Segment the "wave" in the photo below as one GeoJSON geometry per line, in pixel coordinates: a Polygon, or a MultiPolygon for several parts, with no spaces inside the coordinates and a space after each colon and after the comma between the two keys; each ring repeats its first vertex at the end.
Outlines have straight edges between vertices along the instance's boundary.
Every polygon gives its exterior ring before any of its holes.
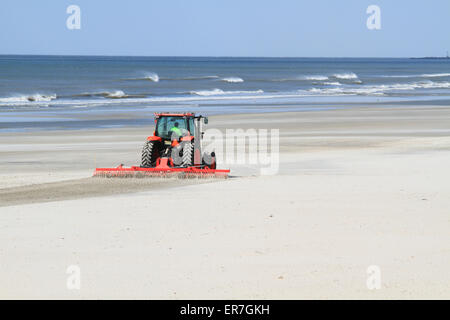
{"type": "Polygon", "coordinates": [[[144,78],[144,79],[149,80],[155,82],[159,82],[159,75],[156,73],[151,72],[151,73],[146,74],[144,78]]]}
{"type": "MultiPolygon", "coordinates": [[[[336,86],[329,88],[312,88],[308,90],[298,90],[297,93],[315,94],[324,95],[383,95],[390,92],[414,90],[419,89],[446,89],[450,88],[450,82],[420,81],[422,82],[416,82],[403,84],[401,83],[386,85],[361,86],[345,87],[339,82],[326,82],[322,84],[336,86]]],[[[206,97],[210,97],[228,95],[240,95],[243,99],[245,94],[261,94],[265,92],[263,90],[249,91],[224,91],[217,88],[212,90],[196,91],[191,91],[189,94],[206,97]]],[[[268,98],[273,97],[297,97],[300,95],[281,93],[271,95],[262,95],[258,97],[268,98]]]]}
{"type": "Polygon", "coordinates": [[[358,77],[355,73],[351,72],[347,73],[341,73],[333,74],[333,77],[339,79],[347,80],[358,79],[358,77]]]}
{"type": "Polygon", "coordinates": [[[226,78],[222,78],[221,81],[232,83],[240,83],[245,81],[241,78],[237,77],[228,77],[226,78]]]}
{"type": "Polygon", "coordinates": [[[85,92],[86,93],[75,94],[67,97],[92,97],[105,96],[111,94],[111,92],[104,91],[106,92],[95,92],[91,93],[85,92]]]}
{"type": "Polygon", "coordinates": [[[436,73],[434,74],[423,74],[420,76],[425,77],[449,77],[450,75],[450,73],[436,73]]]}
{"type": "Polygon", "coordinates": [[[347,73],[337,73],[330,76],[322,75],[306,75],[293,78],[287,78],[268,80],[271,81],[275,81],[279,82],[288,81],[323,81],[330,80],[330,78],[335,79],[348,80],[352,80],[353,83],[362,83],[362,82],[355,73],[351,72],[347,73]]]}
{"type": "Polygon", "coordinates": [[[450,77],[450,73],[432,73],[428,74],[424,74],[406,75],[384,75],[380,77],[389,78],[421,78],[421,77],[425,78],[444,77],[450,77]]]}
{"type": "Polygon", "coordinates": [[[110,91],[88,92],[67,96],[63,96],[63,98],[75,98],[96,97],[100,97],[117,99],[122,98],[144,98],[148,95],[142,94],[127,94],[125,93],[121,90],[116,90],[114,91],[110,91]]]}
{"type": "Polygon", "coordinates": [[[450,82],[441,82],[424,81],[420,82],[416,82],[412,83],[385,85],[371,86],[348,88],[312,88],[307,91],[315,94],[326,94],[360,95],[383,95],[389,92],[402,91],[406,91],[420,89],[446,89],[450,88],[450,82]]]}
{"type": "Polygon", "coordinates": [[[264,79],[254,80],[257,81],[281,82],[298,81],[324,81],[329,79],[329,77],[324,75],[301,75],[303,76],[299,76],[290,78],[270,79],[264,79]]]}
{"type": "Polygon", "coordinates": [[[418,88],[433,89],[445,89],[450,88],[450,82],[440,82],[426,81],[428,82],[424,82],[418,83],[416,84],[418,88]]]}
{"type": "Polygon", "coordinates": [[[117,91],[110,93],[105,94],[104,96],[107,98],[111,98],[116,99],[125,98],[129,97],[129,96],[125,94],[122,90],[117,90],[117,91]]]}
{"type": "Polygon", "coordinates": [[[174,78],[161,78],[164,80],[202,80],[213,79],[217,79],[221,77],[214,75],[209,75],[207,76],[194,76],[190,77],[174,78]]]}
{"type": "Polygon", "coordinates": [[[293,98],[307,95],[308,94],[292,93],[281,93],[265,94],[263,90],[247,91],[224,91],[220,89],[213,89],[215,90],[203,91],[193,91],[189,93],[183,93],[186,94],[190,94],[190,96],[172,96],[148,97],[137,99],[129,98],[122,100],[110,99],[101,100],[100,104],[98,100],[87,100],[83,101],[77,100],[72,100],[62,101],[61,104],[80,108],[83,103],[83,107],[88,106],[97,106],[108,105],[123,104],[123,103],[135,105],[136,104],[161,103],[179,103],[203,101],[227,101],[250,100],[261,99],[284,98],[293,98]]]}
{"type": "Polygon", "coordinates": [[[150,73],[143,77],[131,78],[121,79],[124,80],[135,80],[133,81],[141,80],[141,81],[145,80],[149,80],[155,82],[159,82],[160,80],[169,81],[191,81],[200,80],[217,79],[221,77],[214,75],[203,76],[181,77],[172,77],[174,78],[168,77],[159,77],[159,75],[155,73],[150,73]]]}
{"type": "Polygon", "coordinates": [[[33,94],[31,95],[24,95],[9,97],[0,98],[0,103],[9,103],[26,102],[24,103],[31,102],[48,102],[57,99],[57,95],[55,94],[49,95],[37,94],[33,94]]]}
{"type": "Polygon", "coordinates": [[[189,93],[193,95],[206,96],[226,95],[239,94],[237,95],[248,94],[260,94],[265,92],[263,90],[249,91],[224,91],[220,89],[217,88],[212,90],[191,91],[189,93]]]}
{"type": "Polygon", "coordinates": [[[324,81],[329,79],[329,77],[328,76],[320,75],[312,75],[308,76],[304,76],[303,79],[307,80],[320,81],[324,81]]]}
{"type": "Polygon", "coordinates": [[[160,79],[158,74],[153,72],[149,72],[151,73],[146,73],[143,77],[131,78],[126,78],[121,80],[138,81],[148,80],[147,81],[159,82],[160,79]]]}
{"type": "Polygon", "coordinates": [[[450,81],[433,81],[425,79],[421,81],[413,81],[406,83],[401,83],[373,85],[357,85],[335,81],[321,82],[309,89],[298,90],[294,91],[284,91],[272,92],[260,90],[225,90],[217,88],[205,90],[199,89],[193,91],[156,93],[134,94],[127,93],[121,90],[106,90],[94,92],[81,93],[76,95],[64,96],[53,94],[37,94],[19,95],[0,98],[0,106],[29,106],[33,107],[40,106],[57,106],[55,107],[67,106],[82,107],[87,106],[91,107],[96,106],[121,104],[126,105],[130,105],[161,102],[168,103],[172,102],[177,103],[202,101],[227,100],[231,101],[265,99],[281,99],[290,98],[295,99],[306,96],[321,96],[352,95],[375,96],[403,94],[404,91],[408,95],[416,90],[423,91],[418,93],[426,95],[426,91],[436,89],[446,90],[450,89],[450,81]]]}
{"type": "Polygon", "coordinates": [[[190,94],[203,96],[207,96],[216,95],[225,94],[225,92],[223,90],[219,89],[214,89],[212,90],[193,91],[190,91],[190,94]]]}

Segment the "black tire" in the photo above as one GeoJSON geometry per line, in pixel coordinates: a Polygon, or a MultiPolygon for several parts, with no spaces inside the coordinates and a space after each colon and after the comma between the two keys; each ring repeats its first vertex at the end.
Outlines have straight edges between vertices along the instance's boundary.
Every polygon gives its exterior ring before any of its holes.
{"type": "Polygon", "coordinates": [[[216,169],[216,158],[214,150],[213,152],[209,153],[205,153],[203,156],[203,164],[210,168],[211,169],[216,169]]]}
{"type": "Polygon", "coordinates": [[[184,167],[188,167],[193,166],[194,162],[194,146],[193,142],[185,142],[183,146],[182,162],[182,166],[184,167]]]}
{"type": "Polygon", "coordinates": [[[159,156],[159,151],[157,147],[157,145],[155,141],[146,141],[143,148],[142,152],[141,163],[141,167],[154,167],[156,166],[156,162],[159,156]]]}
{"type": "Polygon", "coordinates": [[[212,152],[211,155],[211,162],[209,167],[211,168],[209,169],[216,169],[217,163],[216,164],[216,159],[215,152],[212,152]]]}

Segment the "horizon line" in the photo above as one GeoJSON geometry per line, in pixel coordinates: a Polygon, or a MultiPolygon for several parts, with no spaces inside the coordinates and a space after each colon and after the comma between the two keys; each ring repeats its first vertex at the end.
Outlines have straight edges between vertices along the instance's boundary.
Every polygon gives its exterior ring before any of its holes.
{"type": "Polygon", "coordinates": [[[186,55],[123,55],[101,54],[27,54],[5,53],[0,53],[0,56],[47,56],[56,57],[60,56],[75,57],[115,57],[158,58],[256,58],[291,59],[316,58],[320,59],[325,58],[352,59],[358,58],[377,59],[400,59],[423,58],[448,58],[448,56],[404,56],[378,56],[380,57],[372,56],[238,56],[240,55],[234,56],[218,56],[186,55]]]}

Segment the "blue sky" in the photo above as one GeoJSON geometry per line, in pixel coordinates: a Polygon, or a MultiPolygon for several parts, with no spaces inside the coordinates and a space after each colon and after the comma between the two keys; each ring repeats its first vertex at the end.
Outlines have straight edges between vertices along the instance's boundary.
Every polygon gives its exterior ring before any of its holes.
{"type": "Polygon", "coordinates": [[[290,0],[140,0],[119,1],[115,0],[38,0],[2,0],[0,4],[0,54],[52,54],[109,55],[182,56],[276,56],[307,57],[386,57],[441,56],[450,48],[450,0],[397,0],[393,1],[377,0],[316,0],[312,1],[290,0]],[[76,3],[81,9],[81,30],[68,30],[66,26],[66,7],[76,3]],[[366,26],[366,8],[373,3],[381,8],[381,30],[368,30],[366,26]]]}

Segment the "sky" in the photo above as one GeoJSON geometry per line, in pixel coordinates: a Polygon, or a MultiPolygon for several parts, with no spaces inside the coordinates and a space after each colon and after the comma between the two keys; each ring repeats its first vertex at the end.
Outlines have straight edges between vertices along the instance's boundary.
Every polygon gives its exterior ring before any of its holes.
{"type": "Polygon", "coordinates": [[[1,0],[0,5],[0,54],[120,55],[147,56],[240,56],[263,57],[405,57],[444,56],[450,49],[450,0],[339,0],[271,0],[93,0],[1,0]],[[366,23],[369,16],[366,12],[368,5],[378,5],[381,13],[381,30],[368,30],[366,23]],[[67,29],[66,22],[70,15],[66,11],[70,5],[78,5],[81,11],[80,29],[67,29]]]}

